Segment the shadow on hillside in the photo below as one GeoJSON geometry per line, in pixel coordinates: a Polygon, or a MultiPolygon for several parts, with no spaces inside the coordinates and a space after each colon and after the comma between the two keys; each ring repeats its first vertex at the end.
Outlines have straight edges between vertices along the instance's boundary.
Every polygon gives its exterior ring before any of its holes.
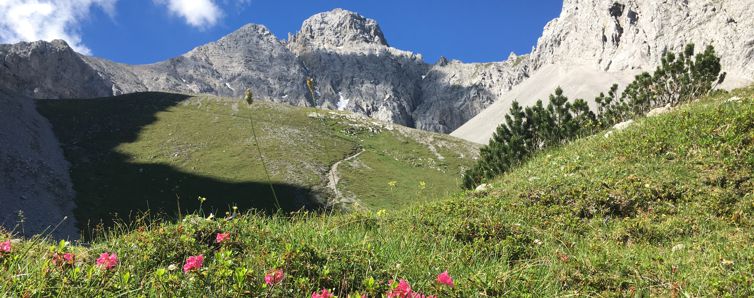
{"type": "MultiPolygon", "coordinates": [[[[144,127],[156,121],[156,113],[167,110],[190,97],[185,95],[152,92],[126,95],[112,98],[101,99],[39,100],[38,110],[49,119],[71,165],[71,174],[77,194],[75,215],[83,232],[99,222],[109,225],[113,223],[113,218],[126,219],[142,211],[176,217],[179,207],[183,214],[199,210],[198,196],[208,198],[202,207],[205,213],[224,214],[233,205],[243,210],[256,209],[270,212],[276,209],[269,184],[258,182],[231,182],[184,172],[166,164],[133,163],[129,156],[115,150],[119,145],[136,141],[144,127]]],[[[292,211],[303,209],[312,210],[320,207],[313,192],[309,189],[287,184],[273,184],[283,210],[292,211]]]]}

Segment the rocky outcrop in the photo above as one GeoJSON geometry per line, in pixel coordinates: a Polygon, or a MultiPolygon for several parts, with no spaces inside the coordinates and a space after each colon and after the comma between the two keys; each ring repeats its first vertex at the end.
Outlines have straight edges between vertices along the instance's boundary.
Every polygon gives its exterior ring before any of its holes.
{"type": "Polygon", "coordinates": [[[422,56],[389,47],[381,30],[376,21],[365,18],[353,12],[337,9],[332,11],[315,15],[304,22],[299,33],[289,39],[289,47],[297,56],[307,70],[307,75],[311,80],[314,101],[317,106],[327,108],[352,111],[381,120],[409,126],[415,125],[412,113],[421,100],[420,83],[422,75],[426,72],[428,67],[422,60],[422,56]]]}
{"type": "Polygon", "coordinates": [[[300,30],[296,35],[290,38],[292,43],[301,47],[333,49],[354,49],[366,45],[388,46],[387,41],[379,25],[375,20],[366,18],[353,12],[341,9],[334,9],[334,10],[317,14],[304,21],[300,30]]]}
{"type": "Polygon", "coordinates": [[[606,91],[614,83],[624,86],[632,80],[638,71],[619,71],[607,72],[595,69],[591,66],[579,65],[546,64],[534,71],[524,80],[509,91],[502,94],[495,102],[451,133],[451,135],[481,144],[487,143],[499,125],[504,120],[514,100],[523,106],[529,106],[535,104],[537,100],[547,101],[550,96],[558,86],[564,87],[564,93],[570,98],[593,99],[596,94],[606,91]]]}
{"type": "Polygon", "coordinates": [[[390,47],[377,22],[348,11],[338,9],[318,14],[306,20],[298,33],[290,38],[289,47],[299,57],[312,80],[316,106],[351,111],[382,120],[426,130],[447,133],[458,127],[496,100],[500,95],[525,78],[528,65],[525,57],[511,57],[509,61],[494,63],[478,63],[466,64],[459,61],[448,61],[443,58],[434,65],[426,64],[420,55],[390,47]]]}
{"type": "Polygon", "coordinates": [[[0,45],[0,90],[32,98],[79,98],[108,96],[112,94],[110,82],[98,74],[80,55],[75,52],[61,39],[50,42],[39,41],[30,43],[24,42],[11,45],[0,45]]]}

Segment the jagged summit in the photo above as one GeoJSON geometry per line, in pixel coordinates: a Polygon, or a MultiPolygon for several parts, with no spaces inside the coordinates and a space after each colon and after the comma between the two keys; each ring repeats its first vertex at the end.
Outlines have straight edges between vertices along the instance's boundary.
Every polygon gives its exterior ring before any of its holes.
{"type": "Polygon", "coordinates": [[[60,51],[69,51],[73,52],[73,49],[69,46],[65,40],[60,39],[56,39],[48,42],[46,41],[21,42],[14,44],[0,44],[0,53],[7,53],[11,51],[18,53],[24,52],[29,53],[37,51],[45,51],[49,50],[60,51]]]}
{"type": "Polygon", "coordinates": [[[305,20],[299,32],[293,38],[291,42],[305,46],[330,47],[336,47],[351,46],[365,44],[373,44],[385,46],[389,46],[383,33],[379,25],[375,20],[366,18],[354,12],[342,9],[335,9],[330,11],[317,14],[305,20]]]}
{"type": "Polygon", "coordinates": [[[218,40],[217,42],[242,41],[251,39],[255,39],[264,40],[270,42],[274,42],[279,40],[265,25],[252,23],[249,23],[245,25],[218,40]]]}

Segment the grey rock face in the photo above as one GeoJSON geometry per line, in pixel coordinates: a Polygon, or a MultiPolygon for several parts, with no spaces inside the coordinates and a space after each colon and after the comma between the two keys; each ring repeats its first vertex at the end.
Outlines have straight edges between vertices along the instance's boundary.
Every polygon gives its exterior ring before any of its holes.
{"type": "Polygon", "coordinates": [[[57,239],[78,239],[78,232],[73,215],[73,210],[75,206],[73,202],[74,194],[66,160],[55,137],[49,122],[36,111],[33,100],[20,96],[8,94],[0,90],[0,207],[0,226],[19,234],[27,236],[43,233],[57,239]],[[22,213],[23,225],[18,213],[22,213]]]}
{"type": "Polygon", "coordinates": [[[560,17],[548,23],[532,55],[533,69],[545,64],[586,64],[605,71],[621,71],[633,69],[651,70],[658,64],[663,54],[668,51],[680,51],[686,43],[694,42],[699,50],[710,44],[714,45],[722,60],[724,70],[729,72],[731,81],[737,85],[754,79],[754,17],[754,2],[749,0],[687,0],[683,1],[627,0],[565,0],[560,17]]]}
{"type": "Polygon", "coordinates": [[[380,28],[375,21],[345,10],[336,9],[330,12],[317,14],[304,22],[299,33],[290,38],[289,47],[298,57],[307,70],[308,77],[312,80],[314,101],[317,106],[332,109],[346,110],[366,115],[381,120],[409,126],[415,125],[412,113],[421,100],[420,95],[420,78],[428,68],[421,56],[389,47],[380,28]]]}
{"type": "Polygon", "coordinates": [[[368,44],[388,46],[387,42],[381,29],[375,20],[369,19],[355,13],[341,9],[335,9],[331,11],[317,14],[304,21],[299,33],[292,38],[292,43],[306,47],[321,48],[340,48],[368,44]]]}
{"type": "Polygon", "coordinates": [[[457,61],[441,61],[432,67],[428,73],[424,76],[421,82],[422,98],[420,106],[413,113],[416,120],[416,128],[424,130],[449,133],[473,117],[494,102],[513,87],[528,77],[528,57],[511,57],[506,62],[484,63],[464,63],[457,61]]]}
{"type": "Polygon", "coordinates": [[[456,61],[449,62],[443,59],[435,65],[426,64],[420,55],[390,47],[376,21],[365,18],[353,12],[338,9],[318,14],[306,20],[298,34],[290,38],[289,47],[299,58],[308,71],[308,75],[315,84],[316,106],[352,111],[385,121],[437,132],[449,132],[458,127],[494,101],[500,93],[506,91],[526,77],[526,58],[513,57],[508,61],[498,63],[466,64],[456,61]]]}
{"type": "Polygon", "coordinates": [[[293,54],[264,26],[256,25],[247,25],[218,41],[197,48],[181,56],[156,64],[132,66],[115,63],[101,59],[90,57],[86,60],[94,67],[112,81],[114,93],[128,93],[140,91],[161,91],[185,93],[204,93],[225,96],[240,97],[247,88],[252,90],[256,98],[279,102],[285,102],[297,105],[306,105],[308,93],[305,84],[304,69],[293,54]]]}
{"type": "Polygon", "coordinates": [[[396,123],[408,126],[413,126],[412,112],[420,100],[419,80],[426,66],[414,55],[392,53],[388,47],[363,54],[352,52],[344,52],[322,49],[307,49],[297,52],[299,59],[308,71],[308,76],[313,82],[313,96],[316,106],[325,108],[352,111],[384,121],[396,123]]]}
{"type": "Polygon", "coordinates": [[[111,92],[108,81],[102,77],[62,40],[56,40],[51,42],[45,42],[41,41],[29,43],[24,42],[11,45],[0,45],[0,90],[5,90],[31,98],[69,98],[76,97],[83,98],[88,97],[109,96],[111,92]]]}

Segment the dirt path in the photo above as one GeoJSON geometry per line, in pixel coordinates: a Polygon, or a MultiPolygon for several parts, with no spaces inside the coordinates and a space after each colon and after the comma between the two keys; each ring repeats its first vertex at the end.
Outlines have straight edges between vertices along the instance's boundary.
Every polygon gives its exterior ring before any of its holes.
{"type": "Polygon", "coordinates": [[[342,200],[342,196],[340,192],[337,187],[340,180],[338,169],[339,165],[343,162],[347,162],[356,158],[360,155],[366,151],[362,148],[355,154],[351,155],[344,159],[339,161],[332,165],[329,172],[327,173],[328,181],[327,187],[332,190],[336,197],[335,198],[334,202],[339,202],[342,200]]]}

